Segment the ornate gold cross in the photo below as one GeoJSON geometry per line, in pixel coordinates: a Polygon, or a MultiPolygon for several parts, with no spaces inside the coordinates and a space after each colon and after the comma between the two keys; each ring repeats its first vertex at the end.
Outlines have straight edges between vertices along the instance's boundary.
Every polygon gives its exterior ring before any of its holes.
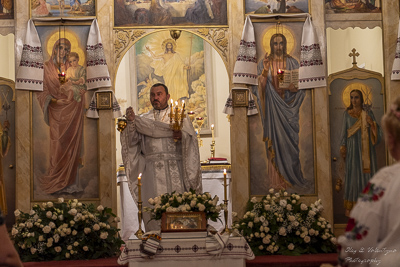
{"type": "Polygon", "coordinates": [[[357,64],[356,60],[356,56],[357,57],[360,55],[357,51],[356,53],[356,49],[354,47],[351,51],[353,52],[351,53],[349,53],[349,57],[353,57],[353,61],[352,64],[355,65],[357,64]]]}

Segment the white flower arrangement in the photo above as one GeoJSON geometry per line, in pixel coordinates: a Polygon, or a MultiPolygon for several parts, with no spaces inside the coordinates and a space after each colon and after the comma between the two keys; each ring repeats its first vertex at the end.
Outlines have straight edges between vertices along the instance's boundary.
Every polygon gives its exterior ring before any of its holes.
{"type": "Polygon", "coordinates": [[[114,215],[110,208],[105,208],[101,205],[96,208],[93,204],[85,204],[80,202],[76,199],[65,202],[63,198],[59,198],[57,203],[49,202],[36,205],[27,213],[17,210],[13,213],[16,217],[16,222],[11,231],[11,237],[23,262],[31,261],[93,259],[113,256],[118,254],[123,241],[118,237],[118,229],[109,223],[118,222],[119,218],[114,215]]]}
{"type": "Polygon", "coordinates": [[[309,206],[301,202],[300,196],[296,194],[289,195],[286,191],[275,192],[274,189],[270,189],[269,194],[265,196],[259,201],[254,197],[248,203],[247,211],[241,219],[236,220],[232,228],[236,234],[240,234],[245,237],[252,249],[255,255],[270,255],[274,254],[287,255],[297,255],[313,253],[332,253],[336,252],[336,239],[332,232],[331,226],[327,220],[320,215],[323,209],[320,199],[309,206]]]}
{"type": "Polygon", "coordinates": [[[145,211],[151,212],[151,218],[155,220],[160,220],[164,212],[196,212],[201,211],[205,212],[206,218],[216,222],[219,217],[220,211],[224,208],[224,204],[217,204],[219,199],[217,195],[212,198],[210,193],[206,192],[202,194],[198,194],[193,190],[188,191],[181,194],[173,192],[174,193],[167,193],[154,198],[154,199],[151,198],[148,200],[149,204],[153,206],[153,208],[145,207],[145,211]]]}

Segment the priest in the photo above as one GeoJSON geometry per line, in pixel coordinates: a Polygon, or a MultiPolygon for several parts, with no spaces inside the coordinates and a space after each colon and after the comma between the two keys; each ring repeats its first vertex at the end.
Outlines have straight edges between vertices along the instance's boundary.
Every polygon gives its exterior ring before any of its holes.
{"type": "MultiPolygon", "coordinates": [[[[186,116],[183,120],[183,126],[181,130],[174,130],[170,129],[170,115],[171,107],[167,104],[170,97],[168,89],[164,84],[158,83],[152,86],[150,90],[150,99],[153,109],[146,113],[139,116],[135,114],[132,107],[126,108],[127,128],[121,133],[122,158],[128,178],[129,187],[134,200],[137,201],[137,178],[142,172],[141,185],[141,194],[144,207],[149,205],[148,199],[153,198],[162,194],[174,192],[181,193],[194,189],[198,194],[202,192],[201,170],[198,143],[196,134],[190,120],[186,116]]],[[[143,218],[146,231],[160,229],[160,222],[154,221],[150,221],[150,214],[144,211],[143,218]]]]}

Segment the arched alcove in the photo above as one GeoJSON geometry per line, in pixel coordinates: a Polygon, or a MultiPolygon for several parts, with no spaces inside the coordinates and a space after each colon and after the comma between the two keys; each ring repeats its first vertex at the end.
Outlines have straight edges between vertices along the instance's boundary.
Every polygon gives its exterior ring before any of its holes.
{"type": "MultiPolygon", "coordinates": [[[[229,88],[229,79],[226,67],[226,62],[221,56],[219,52],[206,40],[200,36],[188,31],[182,31],[180,38],[176,40],[177,52],[186,66],[190,65],[190,71],[195,74],[188,74],[189,102],[191,97],[195,97],[198,90],[206,90],[207,111],[205,115],[208,115],[200,132],[203,145],[200,147],[201,161],[207,160],[210,156],[211,132],[210,128],[213,123],[215,126],[216,156],[230,159],[230,135],[229,122],[222,110],[224,106],[229,88]],[[196,65],[201,64],[201,57],[203,57],[204,71],[196,65]],[[192,51],[186,44],[188,40],[191,40],[192,51]],[[207,88],[196,87],[201,82],[207,88]],[[179,44],[186,47],[183,49],[179,48],[179,44]],[[206,75],[202,78],[200,73],[206,75]],[[190,59],[188,53],[192,55],[190,59]]],[[[126,51],[118,65],[115,80],[115,94],[121,106],[123,113],[127,107],[132,106],[136,112],[140,114],[149,109],[149,103],[147,102],[147,108],[140,110],[143,106],[142,96],[138,97],[139,94],[144,93],[145,83],[146,77],[148,80],[149,72],[154,82],[165,82],[164,78],[154,73],[154,69],[151,65],[154,60],[152,59],[149,51],[142,51],[144,46],[149,44],[156,48],[153,52],[159,55],[164,52],[161,50],[162,42],[167,39],[171,39],[169,30],[161,30],[159,31],[154,31],[142,37],[132,44],[126,51]]],[[[119,142],[119,134],[117,131],[117,164],[122,163],[119,142]]],[[[197,112],[196,116],[203,116],[205,113],[197,112]]],[[[175,97],[171,94],[171,98],[175,97]]]]}

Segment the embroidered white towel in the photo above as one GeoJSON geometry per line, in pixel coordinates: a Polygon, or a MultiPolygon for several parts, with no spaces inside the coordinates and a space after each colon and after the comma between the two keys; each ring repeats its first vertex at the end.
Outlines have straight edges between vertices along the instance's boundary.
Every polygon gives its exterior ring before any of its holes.
{"type": "Polygon", "coordinates": [[[240,43],[239,50],[236,62],[234,67],[233,78],[233,83],[258,85],[257,76],[257,65],[256,46],[254,28],[251,21],[250,16],[247,16],[244,27],[240,43]]]}
{"type": "Polygon", "coordinates": [[[299,76],[299,89],[307,89],[311,88],[324,87],[326,86],[325,67],[322,58],[322,56],[318,39],[318,38],[309,15],[306,19],[303,28],[301,47],[300,61],[299,76]]]}
{"type": "Polygon", "coordinates": [[[86,48],[87,58],[87,67],[86,71],[87,73],[87,88],[88,90],[101,88],[106,87],[111,87],[111,81],[105,57],[103,45],[101,39],[99,28],[97,23],[97,19],[94,19],[91,25],[90,29],[86,48]]]}
{"type": "Polygon", "coordinates": [[[396,45],[395,58],[392,67],[391,80],[400,80],[400,22],[399,20],[398,36],[396,45]]]}
{"type": "Polygon", "coordinates": [[[224,250],[229,239],[230,235],[229,233],[225,233],[221,234],[217,232],[216,234],[209,234],[206,238],[206,249],[207,253],[218,256],[220,256],[223,251],[224,250]]]}
{"type": "Polygon", "coordinates": [[[15,88],[17,89],[39,91],[43,91],[43,56],[41,44],[38,34],[32,20],[29,20],[27,26],[27,30],[22,52],[21,59],[17,73],[16,77],[16,81],[15,88]]]}

